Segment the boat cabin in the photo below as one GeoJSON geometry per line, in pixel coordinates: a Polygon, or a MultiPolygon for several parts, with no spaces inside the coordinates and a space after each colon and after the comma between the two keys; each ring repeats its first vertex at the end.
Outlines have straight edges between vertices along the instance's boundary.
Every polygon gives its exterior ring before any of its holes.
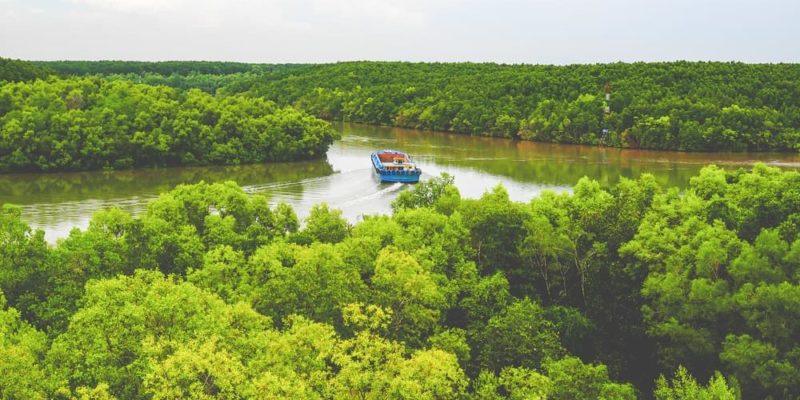
{"type": "Polygon", "coordinates": [[[391,170],[412,170],[416,168],[415,164],[411,162],[411,161],[406,154],[398,153],[383,152],[378,154],[378,156],[384,168],[391,170]]]}

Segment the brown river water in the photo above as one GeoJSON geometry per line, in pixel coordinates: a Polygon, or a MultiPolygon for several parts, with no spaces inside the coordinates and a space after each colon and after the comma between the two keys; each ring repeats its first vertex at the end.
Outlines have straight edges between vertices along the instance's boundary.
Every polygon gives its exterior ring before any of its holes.
{"type": "Polygon", "coordinates": [[[286,202],[292,205],[302,218],[312,205],[323,201],[342,210],[345,217],[354,222],[363,215],[389,212],[391,202],[400,191],[409,189],[407,184],[381,184],[373,172],[369,156],[372,151],[383,149],[399,149],[411,154],[423,171],[422,181],[446,171],[455,177],[455,182],[464,197],[476,198],[501,182],[514,200],[527,201],[544,190],[567,191],[584,175],[606,185],[614,184],[622,177],[636,177],[643,173],[652,173],[662,185],[685,187],[704,165],[715,164],[729,168],[745,168],[756,162],[787,168],[800,169],[800,155],[768,153],[693,153],[632,150],[587,146],[548,144],[407,129],[350,124],[335,124],[343,136],[330,148],[326,159],[317,161],[236,166],[191,167],[93,172],[0,175],[0,203],[13,203],[22,206],[24,219],[34,227],[43,229],[49,242],[64,237],[74,228],[85,228],[95,211],[116,206],[137,214],[145,209],[147,202],[178,184],[232,180],[243,186],[247,192],[266,194],[273,203],[286,202]]]}

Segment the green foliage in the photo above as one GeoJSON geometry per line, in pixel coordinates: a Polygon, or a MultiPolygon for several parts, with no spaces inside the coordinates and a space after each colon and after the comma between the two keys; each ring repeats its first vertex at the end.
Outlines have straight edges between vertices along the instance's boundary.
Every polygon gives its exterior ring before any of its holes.
{"type": "Polygon", "coordinates": [[[475,381],[475,389],[472,398],[479,400],[492,400],[506,398],[513,400],[544,400],[548,398],[553,389],[552,384],[548,377],[530,369],[509,367],[504,369],[499,376],[486,371],[481,372],[475,381]],[[501,395],[502,392],[505,396],[501,395]]]}
{"type": "Polygon", "coordinates": [[[34,171],[115,169],[145,166],[233,164],[320,158],[336,136],[329,124],[288,107],[279,107],[269,101],[241,96],[213,96],[195,89],[184,92],[163,86],[154,86],[121,80],[109,80],[93,77],[5,84],[0,89],[0,171],[34,171]]]}
{"type": "Polygon", "coordinates": [[[434,208],[438,211],[448,215],[452,213],[458,205],[460,199],[460,195],[457,189],[453,184],[455,178],[446,173],[442,173],[440,177],[435,177],[429,180],[418,183],[413,190],[402,191],[392,204],[392,208],[396,211],[405,208],[410,208],[429,207],[434,208]]]}
{"type": "MultiPolygon", "coordinates": [[[[261,68],[270,69],[265,65],[231,62],[207,61],[168,61],[154,62],[132,61],[73,61],[64,60],[60,61],[36,61],[31,64],[48,68],[60,74],[69,75],[121,74],[144,74],[149,73],[163,75],[189,75],[193,73],[208,74],[231,74],[249,72],[261,68]]],[[[291,68],[291,65],[269,65],[272,69],[291,68]]]]}
{"type": "Polygon", "coordinates": [[[393,319],[389,332],[394,336],[413,342],[418,340],[434,330],[438,325],[442,310],[445,306],[445,299],[441,290],[430,272],[425,270],[414,257],[406,253],[389,247],[381,251],[376,261],[375,272],[371,280],[374,292],[373,297],[381,304],[392,310],[393,319]]]}
{"type": "Polygon", "coordinates": [[[363,299],[366,288],[359,276],[358,270],[345,264],[332,245],[316,243],[309,247],[293,246],[278,244],[262,248],[251,259],[250,263],[258,273],[251,284],[254,290],[250,297],[257,310],[280,321],[292,314],[300,314],[318,321],[332,323],[339,319],[341,307],[347,304],[359,302],[363,299]]]}
{"type": "Polygon", "coordinates": [[[336,243],[342,241],[348,233],[349,225],[346,220],[342,218],[340,210],[332,210],[328,208],[327,204],[322,203],[313,206],[308,216],[305,221],[305,227],[304,231],[312,240],[325,243],[336,243]]]}
{"type": "MultiPolygon", "coordinates": [[[[217,62],[54,61],[29,63],[0,58],[0,80],[16,81],[48,77],[50,71],[69,76],[102,75],[109,80],[168,86],[182,90],[199,89],[209,93],[242,93],[296,107],[321,118],[553,142],[696,151],[799,151],[800,93],[794,84],[800,77],[797,64],[759,64],[690,62],[576,65],[565,66],[450,63],[355,62],[316,65],[256,64],[217,62]],[[613,85],[610,102],[603,99],[606,83],[613,85]]],[[[73,108],[87,100],[66,90],[62,99],[73,108]]],[[[0,95],[0,116],[8,111],[13,103],[8,95],[0,95]]],[[[156,146],[166,146],[157,133],[140,139],[156,146]]],[[[220,154],[230,156],[238,144],[218,149],[220,154]]]]}
{"type": "Polygon", "coordinates": [[[561,342],[567,350],[574,354],[582,355],[590,352],[591,347],[591,340],[595,333],[595,327],[592,321],[577,308],[567,307],[559,305],[555,305],[545,310],[545,317],[554,324],[556,330],[559,334],[561,342]]]}
{"type": "Polygon", "coordinates": [[[194,340],[208,340],[217,336],[235,351],[252,351],[256,333],[270,326],[270,320],[245,307],[228,306],[217,297],[186,283],[176,284],[165,278],[160,273],[140,271],[134,276],[92,282],[88,284],[82,308],[72,316],[68,329],[55,340],[48,354],[48,359],[57,376],[67,379],[71,386],[92,385],[97,382],[108,383],[113,393],[125,398],[138,397],[152,391],[147,374],[153,367],[150,363],[159,361],[166,362],[173,353],[180,354],[178,343],[194,340]]]}
{"type": "Polygon", "coordinates": [[[322,118],[386,125],[553,142],[696,151],[797,151],[800,143],[800,94],[795,83],[800,79],[800,67],[796,64],[754,64],[680,61],[667,63],[624,63],[558,66],[546,65],[512,65],[457,63],[354,62],[278,68],[234,82],[227,88],[232,92],[244,92],[268,98],[282,104],[291,104],[322,118]],[[604,89],[607,83],[611,84],[611,99],[606,103],[604,89]]]}
{"type": "Polygon", "coordinates": [[[557,361],[548,360],[545,364],[545,369],[541,373],[532,369],[512,367],[504,368],[498,376],[485,371],[480,374],[475,383],[475,392],[472,398],[484,400],[505,398],[525,400],[550,399],[560,399],[571,400],[588,399],[621,400],[636,399],[635,391],[631,385],[620,384],[612,382],[608,377],[605,367],[601,365],[596,366],[585,364],[575,357],[567,357],[557,361]],[[500,396],[502,392],[507,396],[500,396]]]}
{"type": "Polygon", "coordinates": [[[41,362],[47,347],[46,336],[22,320],[18,311],[12,308],[7,308],[5,298],[0,291],[0,398],[7,399],[46,399],[50,383],[41,362]]]}
{"type": "Polygon", "coordinates": [[[470,231],[473,245],[477,252],[478,267],[487,272],[497,269],[504,270],[520,264],[522,259],[516,250],[517,244],[523,240],[525,233],[523,221],[528,217],[528,210],[524,207],[511,201],[506,190],[501,186],[497,186],[490,192],[486,192],[479,201],[462,201],[462,211],[465,216],[465,224],[470,231]]]}
{"type": "Polygon", "coordinates": [[[0,210],[0,290],[11,303],[15,304],[20,297],[40,284],[43,277],[39,276],[39,272],[46,261],[48,249],[42,231],[32,232],[28,225],[22,220],[20,208],[9,204],[4,204],[0,210]]]}
{"type": "Polygon", "coordinates": [[[563,355],[564,351],[559,341],[558,335],[553,324],[545,319],[544,312],[540,306],[528,299],[518,301],[511,305],[501,314],[490,318],[481,338],[478,358],[481,368],[498,372],[505,366],[522,367],[532,369],[539,369],[545,359],[558,358],[563,355]]]}
{"type": "Polygon", "coordinates": [[[437,348],[456,355],[462,367],[468,364],[471,358],[470,350],[471,350],[466,337],[466,330],[455,328],[442,331],[428,338],[428,341],[432,348],[437,348]]]}
{"type": "Polygon", "coordinates": [[[798,335],[800,331],[800,239],[794,221],[800,220],[799,173],[756,165],[750,172],[705,168],[687,191],[661,190],[648,175],[607,188],[584,178],[567,194],[546,193],[528,203],[513,203],[501,186],[475,200],[461,199],[445,178],[407,192],[413,201],[398,207],[392,215],[370,216],[352,226],[325,205],[317,206],[300,232],[296,214],[287,204],[270,207],[265,197],[247,194],[234,183],[182,185],[160,196],[137,218],[116,208],[95,214],[87,227],[50,246],[23,222],[20,208],[4,205],[0,214],[0,395],[5,398],[265,398],[596,399],[630,399],[653,392],[656,399],[796,398],[800,387],[798,335]]]}
{"type": "Polygon", "coordinates": [[[795,339],[800,327],[795,322],[800,313],[798,306],[797,257],[792,251],[798,240],[797,230],[793,223],[800,212],[795,200],[800,174],[757,165],[750,171],[726,172],[715,167],[705,168],[693,182],[690,191],[682,197],[672,192],[655,197],[653,210],[644,218],[634,239],[621,247],[621,255],[632,258],[632,267],[647,274],[640,291],[644,299],[642,310],[648,334],[656,340],[660,363],[667,371],[683,365],[701,376],[709,376],[716,370],[732,375],[741,385],[744,398],[792,398],[798,395],[797,355],[799,351],[795,339]]]}
{"type": "Polygon", "coordinates": [[[170,356],[152,366],[152,372],[145,377],[144,385],[153,395],[152,399],[170,399],[181,398],[204,399],[235,399],[253,397],[256,393],[254,386],[247,378],[244,367],[237,357],[221,348],[213,341],[199,343],[191,342],[185,345],[179,345],[170,356]]]}
{"type": "Polygon", "coordinates": [[[560,399],[567,400],[581,400],[600,399],[615,400],[636,399],[634,388],[628,385],[610,382],[605,365],[589,365],[585,364],[575,357],[566,357],[560,360],[545,362],[544,367],[553,385],[553,390],[549,398],[556,400],[560,399]]]}
{"type": "Polygon", "coordinates": [[[228,73],[224,74],[191,72],[184,74],[174,72],[167,74],[154,73],[150,72],[140,73],[129,72],[125,73],[102,75],[106,80],[121,80],[150,85],[162,86],[166,86],[182,90],[198,89],[211,94],[216,94],[220,88],[230,85],[250,75],[252,73],[228,73]]]}
{"type": "MultiPolygon", "coordinates": [[[[28,81],[47,78],[52,73],[49,68],[38,66],[32,63],[24,61],[5,58],[0,57],[0,83],[4,82],[9,82],[28,81]]],[[[0,115],[4,113],[4,107],[7,107],[7,99],[0,97],[0,115]]]]}
{"type": "Polygon", "coordinates": [[[395,399],[457,399],[463,396],[468,381],[459,367],[455,356],[440,350],[422,350],[415,352],[409,359],[402,356],[402,346],[366,332],[361,332],[351,339],[342,341],[339,348],[339,354],[334,354],[333,361],[340,369],[338,373],[332,380],[330,389],[332,398],[395,399]]]}
{"type": "Polygon", "coordinates": [[[698,384],[685,368],[679,367],[673,379],[669,382],[663,375],[660,376],[654,393],[656,400],[737,400],[741,398],[734,385],[729,384],[723,376],[717,372],[711,379],[706,387],[698,384]]]}

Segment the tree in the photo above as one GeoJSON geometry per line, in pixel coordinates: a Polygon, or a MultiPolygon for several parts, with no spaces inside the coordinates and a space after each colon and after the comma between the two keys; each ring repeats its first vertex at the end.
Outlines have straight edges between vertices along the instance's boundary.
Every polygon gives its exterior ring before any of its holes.
{"type": "Polygon", "coordinates": [[[217,348],[214,337],[203,343],[191,342],[185,345],[178,345],[172,354],[162,361],[152,366],[152,372],[145,377],[143,389],[155,399],[193,398],[198,399],[239,399],[255,396],[256,392],[245,372],[245,368],[237,358],[223,349],[217,348]]]}
{"type": "MultiPolygon", "coordinates": [[[[123,79],[83,78],[74,77],[4,84],[0,89],[0,171],[92,170],[187,164],[234,164],[321,158],[336,135],[328,123],[289,107],[279,107],[267,100],[240,95],[216,96],[194,89],[184,91],[164,86],[152,86],[123,79]]],[[[31,79],[41,75],[12,73],[11,80],[31,79]]],[[[0,59],[0,82],[9,64],[0,59]]]]}
{"type": "Polygon", "coordinates": [[[272,317],[277,321],[281,321],[291,314],[299,314],[316,321],[338,324],[340,313],[339,309],[344,305],[361,301],[367,289],[362,281],[358,269],[345,264],[333,246],[329,244],[315,243],[309,247],[291,246],[283,244],[278,244],[262,248],[249,260],[254,272],[249,284],[251,289],[250,300],[259,311],[272,317]]]}
{"type": "Polygon", "coordinates": [[[458,204],[460,197],[458,190],[454,185],[454,177],[448,174],[443,172],[439,177],[435,177],[429,180],[418,183],[412,190],[402,191],[392,203],[393,210],[397,211],[404,208],[433,207],[446,214],[450,214],[458,204]]]}
{"type": "MultiPolygon", "coordinates": [[[[47,355],[47,361],[55,376],[69,383],[69,387],[92,386],[97,382],[105,382],[116,396],[126,398],[142,396],[149,391],[145,377],[153,368],[153,363],[163,362],[176,352],[175,343],[188,343],[194,340],[216,337],[231,351],[253,351],[254,335],[270,327],[270,320],[245,307],[229,306],[217,297],[186,283],[175,283],[158,272],[140,270],[132,277],[124,277],[90,282],[81,303],[85,305],[72,316],[68,329],[54,341],[47,355]]],[[[174,362],[181,364],[190,360],[177,362],[192,355],[193,351],[184,352],[174,362]]],[[[190,365],[176,366],[177,370],[197,368],[190,365]]]]}
{"type": "Polygon", "coordinates": [[[741,398],[735,386],[730,384],[726,381],[725,377],[717,372],[711,379],[706,387],[700,386],[684,367],[679,367],[671,381],[668,381],[663,375],[659,377],[654,394],[655,400],[687,400],[691,399],[704,400],[737,400],[741,398]]]}
{"type": "Polygon", "coordinates": [[[202,267],[197,269],[190,269],[187,273],[187,280],[197,286],[209,290],[229,302],[245,301],[249,299],[252,290],[248,285],[251,281],[245,257],[242,253],[229,246],[220,246],[210,251],[205,254],[202,267]]]}
{"type": "Polygon", "coordinates": [[[376,399],[383,398],[406,399],[457,399],[463,396],[467,383],[467,379],[459,367],[455,356],[440,350],[423,350],[415,352],[409,359],[402,356],[402,346],[363,330],[351,339],[342,341],[333,361],[337,366],[339,371],[331,381],[331,390],[333,398],[353,398],[376,399]]]}
{"type": "Polygon", "coordinates": [[[516,301],[505,309],[501,314],[491,317],[480,338],[480,342],[473,345],[478,351],[477,359],[482,369],[498,372],[504,367],[520,367],[532,369],[539,369],[547,358],[559,358],[564,352],[553,324],[545,319],[544,312],[540,305],[528,299],[516,301]]]}
{"type": "Polygon", "coordinates": [[[39,272],[46,264],[46,260],[49,252],[44,237],[44,232],[40,230],[34,232],[21,218],[21,208],[8,204],[3,204],[0,210],[0,289],[11,304],[15,304],[24,293],[35,292],[37,287],[44,284],[44,279],[39,272]]]}
{"type": "Polygon", "coordinates": [[[511,202],[506,191],[501,185],[486,193],[477,201],[463,201],[459,210],[464,217],[465,224],[470,231],[473,245],[477,252],[476,260],[481,271],[486,272],[505,269],[521,264],[519,254],[515,246],[524,238],[525,231],[522,223],[527,217],[527,211],[519,205],[511,202]]]}
{"type": "Polygon", "coordinates": [[[567,400],[592,399],[615,399],[620,400],[637,398],[632,385],[615,383],[609,379],[606,367],[602,365],[586,365],[579,359],[575,357],[566,357],[559,360],[550,360],[544,363],[544,367],[553,386],[552,391],[549,398],[556,400],[561,399],[567,400]]]}
{"type": "Polygon", "coordinates": [[[453,328],[451,329],[445,330],[429,337],[428,340],[432,348],[437,348],[452,354],[456,355],[461,366],[464,367],[468,364],[471,358],[471,349],[467,341],[466,333],[463,329],[453,328]]]}
{"type": "Polygon", "coordinates": [[[54,383],[50,381],[41,362],[47,346],[45,334],[38,331],[24,321],[17,310],[7,307],[4,295],[0,291],[0,397],[6,399],[24,398],[31,399],[44,399],[49,397],[54,383]]]}
{"type": "MultiPolygon", "coordinates": [[[[391,215],[367,217],[334,244],[321,242],[323,236],[294,232],[297,218],[288,206],[271,208],[263,197],[245,194],[235,183],[186,185],[158,197],[139,218],[115,208],[96,214],[86,228],[50,246],[24,223],[19,208],[5,205],[0,213],[0,282],[14,297],[0,296],[0,379],[0,395],[13,398],[264,397],[277,398],[472,398],[633,399],[636,389],[660,399],[703,398],[792,398],[800,396],[798,366],[800,318],[800,239],[792,224],[799,214],[795,201],[797,172],[757,166],[751,171],[704,170],[686,191],[662,190],[647,176],[608,188],[582,179],[569,194],[548,193],[527,204],[512,202],[500,187],[478,200],[459,199],[457,208],[401,207],[391,215]],[[687,366],[708,385],[699,384],[682,366],[687,366]],[[540,275],[546,264],[549,283],[540,275]]],[[[319,227],[341,226],[330,210],[321,212],[319,227]]]]}
{"type": "Polygon", "coordinates": [[[306,225],[304,230],[313,240],[326,243],[336,243],[344,240],[349,230],[349,224],[342,218],[340,210],[332,210],[328,208],[327,204],[323,203],[312,206],[308,217],[304,220],[306,225]]]}
{"type": "Polygon", "coordinates": [[[390,336],[410,343],[418,343],[433,332],[438,324],[445,305],[444,297],[429,271],[424,270],[420,264],[410,255],[392,248],[386,248],[380,252],[376,262],[375,273],[371,280],[373,296],[382,305],[391,309],[393,318],[389,330],[390,336]]]}

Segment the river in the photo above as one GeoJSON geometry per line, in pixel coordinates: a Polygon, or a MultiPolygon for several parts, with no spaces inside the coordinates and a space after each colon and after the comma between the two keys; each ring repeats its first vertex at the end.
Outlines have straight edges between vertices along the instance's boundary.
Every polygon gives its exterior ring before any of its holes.
{"type": "Polygon", "coordinates": [[[572,145],[547,144],[406,129],[350,124],[334,124],[343,136],[330,149],[325,160],[239,166],[189,167],[95,172],[0,175],[0,202],[21,205],[24,219],[33,227],[43,229],[48,240],[52,242],[68,235],[72,228],[85,228],[95,211],[116,206],[136,214],[145,209],[147,202],[178,184],[234,180],[249,192],[266,194],[274,203],[286,202],[292,205],[302,218],[314,203],[323,202],[340,209],[349,221],[357,221],[361,215],[388,212],[392,200],[410,185],[398,184],[381,184],[373,173],[369,156],[373,150],[388,148],[404,150],[412,155],[423,170],[422,180],[447,172],[455,176],[455,182],[464,197],[476,198],[501,182],[514,200],[527,201],[544,190],[567,191],[584,175],[608,185],[617,182],[620,177],[636,177],[643,173],[652,173],[662,185],[686,187],[690,180],[704,165],[712,163],[733,168],[746,167],[758,161],[786,168],[800,168],[800,155],[765,153],[691,153],[632,150],[572,145]]]}

